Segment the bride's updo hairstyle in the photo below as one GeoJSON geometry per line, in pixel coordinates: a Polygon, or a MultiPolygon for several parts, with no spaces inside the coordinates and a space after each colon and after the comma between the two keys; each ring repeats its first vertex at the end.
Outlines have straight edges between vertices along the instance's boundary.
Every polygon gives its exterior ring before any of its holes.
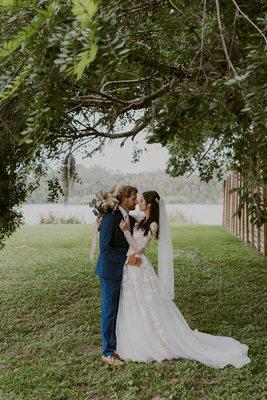
{"type": "MultiPolygon", "coordinates": [[[[150,211],[150,215],[148,219],[146,220],[142,220],[140,224],[140,228],[144,230],[145,237],[148,233],[150,229],[150,225],[152,222],[156,222],[158,226],[159,227],[159,204],[160,198],[159,194],[155,191],[147,191],[142,193],[144,199],[147,204],[151,204],[150,211]]],[[[159,231],[158,227],[156,234],[156,238],[158,239],[159,231]]]]}

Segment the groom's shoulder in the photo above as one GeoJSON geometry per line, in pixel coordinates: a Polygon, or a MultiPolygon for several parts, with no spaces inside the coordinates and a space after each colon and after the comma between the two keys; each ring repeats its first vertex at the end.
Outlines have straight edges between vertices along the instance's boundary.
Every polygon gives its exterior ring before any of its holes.
{"type": "Polygon", "coordinates": [[[122,214],[120,210],[118,208],[114,213],[113,215],[115,220],[120,219],[121,221],[122,217],[122,214]]]}
{"type": "Polygon", "coordinates": [[[114,217],[114,213],[110,212],[106,212],[104,215],[103,219],[109,220],[107,219],[113,219],[114,217]]]}
{"type": "Polygon", "coordinates": [[[116,210],[114,213],[110,212],[108,212],[104,215],[103,220],[109,221],[117,219],[119,216],[120,218],[120,213],[121,215],[120,211],[116,210]]]}

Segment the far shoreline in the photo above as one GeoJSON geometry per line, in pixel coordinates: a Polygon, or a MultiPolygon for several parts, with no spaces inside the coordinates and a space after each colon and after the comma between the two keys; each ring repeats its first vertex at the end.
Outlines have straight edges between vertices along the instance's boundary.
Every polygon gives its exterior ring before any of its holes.
{"type": "MultiPolygon", "coordinates": [[[[88,205],[89,208],[89,204],[87,203],[75,203],[73,202],[64,204],[64,202],[60,203],[61,202],[48,203],[25,203],[21,204],[21,206],[32,205],[61,205],[65,206],[72,205],[88,205]]],[[[202,202],[196,201],[192,202],[166,202],[166,204],[198,204],[221,205],[224,203],[222,202],[202,202]]]]}

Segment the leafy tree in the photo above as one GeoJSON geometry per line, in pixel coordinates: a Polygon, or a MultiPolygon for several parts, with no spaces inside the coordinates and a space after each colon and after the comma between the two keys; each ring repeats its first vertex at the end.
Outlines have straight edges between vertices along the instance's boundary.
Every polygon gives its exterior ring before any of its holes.
{"type": "MultiPolygon", "coordinates": [[[[215,176],[221,179],[226,169],[240,171],[244,178],[244,188],[237,188],[241,194],[241,207],[247,202],[253,223],[261,225],[266,218],[266,205],[262,196],[255,192],[256,187],[266,185],[266,70],[266,37],[264,31],[264,1],[243,0],[241,7],[235,0],[189,0],[104,0],[0,0],[0,100],[1,170],[11,184],[7,186],[1,180],[1,231],[3,236],[12,232],[20,217],[13,215],[14,206],[20,204],[47,168],[49,160],[64,157],[63,176],[73,178],[71,156],[80,147],[88,157],[100,151],[106,140],[122,140],[135,139],[139,133],[146,132],[148,143],[156,142],[168,147],[170,155],[168,173],[174,176],[197,170],[206,183],[215,176]],[[23,178],[31,170],[32,182],[28,187],[23,178]]],[[[57,196],[58,182],[50,183],[53,198],[57,196]]],[[[69,182],[65,179],[65,189],[69,182]]]]}

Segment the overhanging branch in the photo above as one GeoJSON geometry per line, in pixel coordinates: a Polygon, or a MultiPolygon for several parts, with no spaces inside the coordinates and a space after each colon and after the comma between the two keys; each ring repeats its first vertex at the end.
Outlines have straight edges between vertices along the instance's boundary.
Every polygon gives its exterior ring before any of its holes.
{"type": "Polygon", "coordinates": [[[122,100],[115,97],[102,92],[98,92],[92,89],[88,90],[98,94],[98,97],[90,95],[80,96],[70,99],[69,103],[74,105],[77,104],[75,110],[77,111],[78,107],[89,107],[95,105],[106,107],[111,105],[115,106],[118,110],[118,115],[126,112],[132,110],[142,109],[143,108],[154,100],[161,97],[172,85],[173,81],[172,81],[164,85],[158,90],[140,98],[135,98],[131,100],[122,100]],[[120,106],[125,106],[121,109],[120,106]]]}
{"type": "Polygon", "coordinates": [[[139,124],[137,124],[129,131],[118,133],[110,133],[102,132],[98,131],[92,127],[88,127],[88,129],[82,131],[81,130],[79,134],[71,135],[71,136],[74,140],[78,139],[92,136],[96,138],[99,137],[111,139],[119,139],[129,137],[134,137],[149,125],[149,121],[147,121],[139,124]]]}

